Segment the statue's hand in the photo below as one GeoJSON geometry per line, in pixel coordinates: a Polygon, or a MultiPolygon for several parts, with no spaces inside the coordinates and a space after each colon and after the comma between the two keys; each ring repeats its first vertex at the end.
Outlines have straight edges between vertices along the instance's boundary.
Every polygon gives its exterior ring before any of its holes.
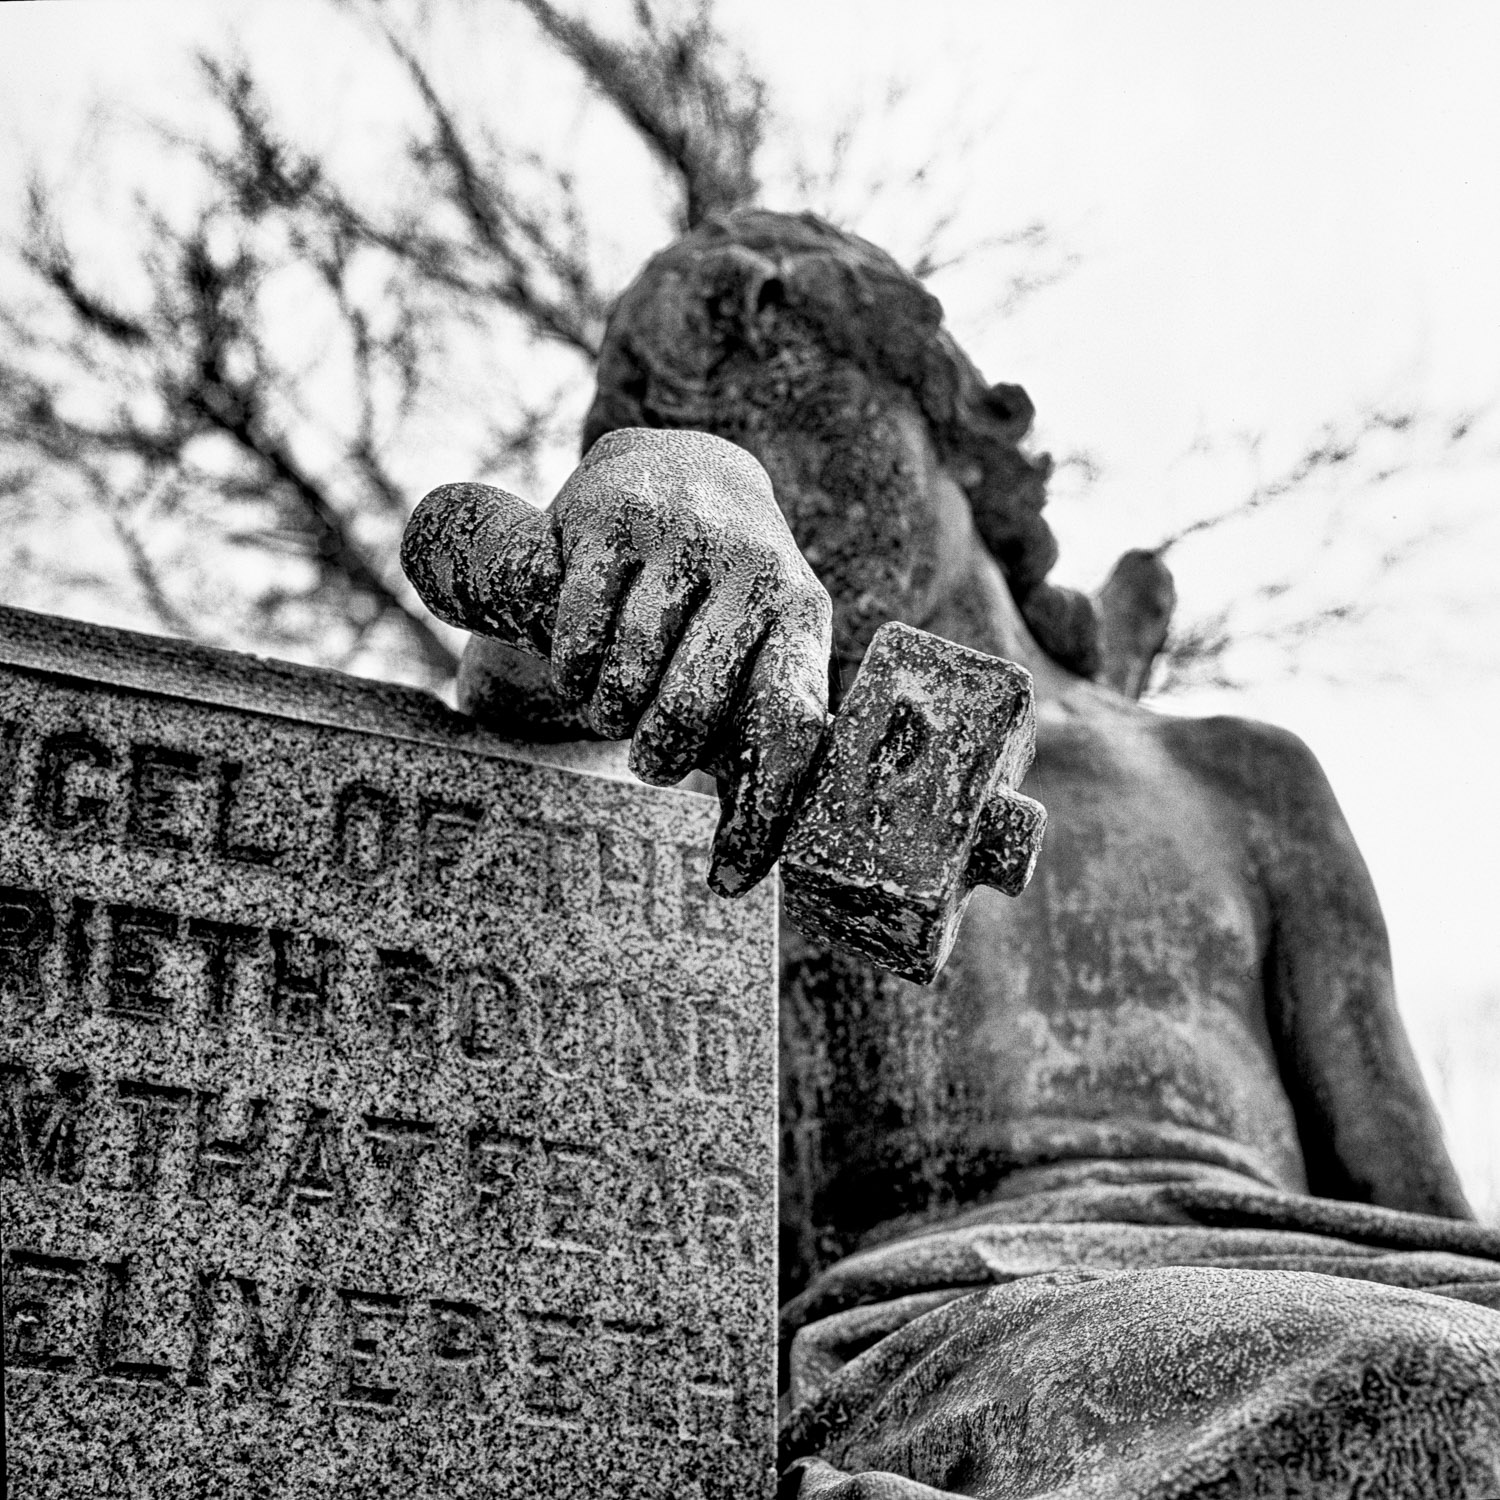
{"type": "Polygon", "coordinates": [[[760,879],[774,862],[826,721],[832,604],[791,538],[763,468],[745,451],[711,435],[627,428],[598,440],[545,513],[485,485],[449,485],[427,495],[412,518],[402,548],[403,565],[429,608],[450,622],[550,657],[557,692],[607,738],[632,737],[631,768],[646,781],[670,785],[698,767],[717,776],[723,810],[709,879],[722,894],[738,894],[760,879]]]}

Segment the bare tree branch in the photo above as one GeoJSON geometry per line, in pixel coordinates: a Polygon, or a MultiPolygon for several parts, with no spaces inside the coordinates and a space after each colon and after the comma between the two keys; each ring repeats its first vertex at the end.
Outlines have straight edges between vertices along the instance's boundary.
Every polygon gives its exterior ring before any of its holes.
{"type": "MultiPolygon", "coordinates": [[[[1336,550],[1347,553],[1358,517],[1351,512],[1377,489],[1421,465],[1428,473],[1457,461],[1474,441],[1483,412],[1444,417],[1409,405],[1363,407],[1350,421],[1326,423],[1300,454],[1268,478],[1258,479],[1234,502],[1175,529],[1152,550],[1159,559],[1184,544],[1269,515],[1287,504],[1308,504],[1330,487],[1343,498],[1326,504],[1326,518],[1320,541],[1288,563],[1284,571],[1255,585],[1242,580],[1232,601],[1196,619],[1172,625],[1151,690],[1160,696],[1194,687],[1236,688],[1245,685],[1233,662],[1246,646],[1271,649],[1290,664],[1301,658],[1309,645],[1356,627],[1368,627],[1391,606],[1386,585],[1422,554],[1454,539],[1456,527],[1435,521],[1369,556],[1360,591],[1327,602],[1310,599],[1310,587],[1325,559],[1336,550]]],[[[1237,434],[1236,441],[1258,468],[1266,439],[1260,434],[1237,434]]]]}
{"type": "Polygon", "coordinates": [[[729,58],[727,44],[712,22],[710,4],[700,2],[685,21],[664,22],[648,0],[636,4],[639,39],[633,47],[612,41],[586,23],[546,0],[518,0],[544,32],[576,62],[592,86],[614,105],[627,122],[680,181],[685,199],[680,227],[692,227],[711,214],[752,201],[759,191],[754,162],[763,137],[767,107],[766,88],[741,57],[729,58]]]}
{"type": "Polygon", "coordinates": [[[434,215],[410,207],[396,223],[380,223],[328,179],[321,165],[277,134],[254,80],[244,63],[231,67],[207,55],[199,59],[211,96],[227,111],[237,133],[231,153],[199,145],[197,152],[216,179],[224,183],[237,210],[252,221],[276,213],[300,215],[325,233],[332,231],[395,256],[431,287],[464,298],[501,305],[517,315],[534,335],[555,341],[590,359],[597,349],[608,304],[589,263],[582,213],[566,175],[551,178],[558,203],[555,216],[525,201],[513,182],[513,163],[494,151],[485,163],[412,50],[384,23],[377,32],[405,68],[428,115],[433,137],[408,141],[407,153],[422,170],[424,184],[454,209],[468,232],[464,241],[423,227],[434,215]],[[555,281],[555,291],[543,285],[543,273],[555,281]]]}
{"type": "MultiPolygon", "coordinates": [[[[166,338],[148,377],[166,416],[155,430],[120,409],[106,420],[87,422],[64,415],[47,384],[6,363],[0,363],[0,437],[87,476],[101,496],[109,489],[99,463],[109,456],[134,458],[150,472],[182,462],[184,450],[195,437],[213,432],[231,440],[255,470],[263,494],[286,493],[297,503],[287,514],[294,533],[305,536],[326,586],[336,583],[364,599],[373,616],[399,616],[423,664],[439,679],[453,671],[457,656],[429,619],[364,555],[331,493],[296,460],[291,445],[269,417],[266,398],[272,382],[254,318],[253,293],[264,269],[243,246],[223,265],[209,250],[211,219],[206,217],[192,234],[177,240],[163,223],[156,223],[156,299],[150,321],[166,338]]],[[[152,581],[139,540],[116,519],[112,522],[146,596],[158,616],[180,630],[187,622],[152,581]]],[[[107,344],[133,350],[140,344],[134,329],[147,325],[123,318],[89,319],[89,328],[107,344]]],[[[405,504],[368,444],[356,456],[390,509],[404,516],[405,504]]],[[[65,248],[33,244],[33,259],[43,264],[68,264],[65,248]]],[[[78,318],[77,300],[90,307],[98,300],[80,288],[67,302],[78,318]]]]}
{"type": "MultiPolygon", "coordinates": [[[[616,290],[577,183],[549,150],[531,151],[465,109],[423,47],[422,11],[373,0],[333,0],[398,67],[394,170],[379,185],[346,182],[332,159],[298,143],[244,58],[202,56],[202,84],[224,132],[188,140],[159,135],[202,180],[190,231],[145,211],[138,252],[118,281],[79,261],[47,185],[30,184],[20,256],[41,301],[35,308],[8,292],[0,304],[0,501],[41,516],[55,494],[96,510],[147,610],[168,629],[201,634],[199,574],[254,573],[239,605],[255,642],[275,638],[344,665],[371,650],[434,685],[451,674],[455,652],[395,571],[395,539],[414,498],[410,455],[430,440],[435,407],[459,413],[469,471],[533,485],[573,438],[569,428],[616,290]],[[456,357],[499,346],[534,385],[516,396],[498,360],[477,381],[456,357]],[[290,339],[272,293],[292,283],[317,337],[290,339]],[[182,530],[213,543],[172,551],[182,530]],[[224,561],[254,553],[254,570],[224,561]]],[[[606,34],[579,0],[513,0],[629,137],[645,147],[686,227],[758,196],[769,132],[788,130],[772,113],[766,84],[719,30],[709,0],[636,0],[631,20],[606,34]]],[[[862,177],[855,157],[903,100],[895,85],[844,117],[813,169],[794,141],[782,174],[812,206],[861,231],[882,204],[901,204],[900,246],[921,277],[939,277],[979,255],[996,258],[994,310],[1001,316],[1077,263],[1039,221],[1006,230],[958,212],[966,139],[957,124],[932,131],[932,150],[881,155],[862,177]]],[[[1481,413],[1436,416],[1384,407],[1327,428],[1291,464],[1158,542],[1156,559],[1335,482],[1364,495],[1409,469],[1419,439],[1443,457],[1474,441],[1481,413]]],[[[1316,599],[1292,569],[1169,633],[1158,690],[1235,678],[1235,644],[1250,639],[1285,650],[1370,619],[1377,602],[1316,599]]],[[[1099,461],[1082,451],[1061,462],[1082,490],[1098,477],[1099,461]]],[[[1376,579],[1407,557],[1399,544],[1373,566],[1376,579]]]]}
{"type": "Polygon", "coordinates": [[[103,298],[84,289],[78,282],[74,262],[53,216],[44,184],[34,176],[28,184],[28,216],[27,231],[21,254],[22,262],[37,274],[67,305],[83,328],[97,332],[123,346],[141,346],[149,340],[149,331],[138,321],[109,306],[103,298]]]}
{"type": "Polygon", "coordinates": [[[190,639],[201,634],[171,600],[158,570],[153,562],[137,529],[128,518],[116,512],[111,517],[112,528],[127,557],[132,575],[148,605],[159,621],[172,633],[190,639]]]}
{"type": "MultiPolygon", "coordinates": [[[[1310,484],[1348,466],[1367,451],[1369,440],[1380,434],[1413,434],[1419,426],[1430,425],[1432,420],[1409,408],[1369,408],[1359,413],[1353,425],[1329,423],[1296,460],[1275,477],[1260,482],[1228,508],[1193,521],[1157,543],[1157,550],[1163,553],[1195,535],[1244,519],[1305,490],[1310,484]]],[[[1472,417],[1452,423],[1446,445],[1453,448],[1472,431],[1472,417]]],[[[1399,466],[1389,466],[1366,475],[1366,483],[1381,484],[1401,471],[1399,466]]],[[[1240,437],[1252,456],[1258,455],[1262,440],[1258,434],[1240,437]]]]}

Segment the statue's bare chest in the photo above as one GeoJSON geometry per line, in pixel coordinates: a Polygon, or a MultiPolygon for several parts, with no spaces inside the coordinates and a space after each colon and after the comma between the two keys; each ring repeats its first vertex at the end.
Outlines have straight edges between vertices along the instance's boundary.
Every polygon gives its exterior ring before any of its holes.
{"type": "Polygon", "coordinates": [[[856,1225],[979,1198],[1016,1165],[1066,1158],[1184,1156],[1219,1161],[1296,1187],[1303,1173],[1293,1117],[1278,1075],[1265,1017],[1263,965],[1269,922],[1251,858],[1235,828],[1233,809],[1143,735],[1135,741],[1042,725],[1036,764],[1023,789],[1047,805],[1050,825],[1033,882],[1016,901],[982,889],[973,900],[948,969],[930,989],[909,985],[785,933],[782,1006],[783,1106],[791,1177],[808,1200],[785,1211],[856,1225]]]}
{"type": "Polygon", "coordinates": [[[982,898],[971,914],[969,983],[995,1001],[1061,1018],[1076,1012],[1138,1007],[1164,1012],[1213,1005],[1226,1007],[1254,1026],[1263,1006],[1260,968],[1269,933],[1266,906],[1234,809],[1144,733],[1135,739],[1043,723],[1027,792],[1048,807],[1049,821],[1043,853],[1031,886],[1013,903],[982,898]]]}

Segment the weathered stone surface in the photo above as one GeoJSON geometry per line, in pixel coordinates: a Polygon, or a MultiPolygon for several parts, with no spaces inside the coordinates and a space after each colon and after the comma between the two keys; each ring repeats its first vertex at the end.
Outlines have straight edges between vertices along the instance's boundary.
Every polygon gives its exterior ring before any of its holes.
{"type": "Polygon", "coordinates": [[[715,773],[724,803],[709,882],[726,895],[743,891],[766,873],[781,841],[786,916],[807,936],[844,945],[908,979],[929,984],[945,962],[975,883],[1018,895],[1031,877],[1046,816],[1040,805],[1013,792],[1033,757],[1035,730],[1029,674],[1012,664],[892,620],[876,631],[842,713],[825,726],[829,604],[778,511],[770,478],[749,453],[712,435],[625,428],[599,439],[547,512],[488,485],[451,484],[431,492],[418,506],[403,538],[402,562],[424,602],[444,620],[476,631],[490,650],[467,655],[459,689],[470,706],[509,725],[530,714],[549,735],[561,702],[580,701],[593,728],[616,739],[632,735],[631,764],[643,778],[671,785],[693,767],[715,773]],[[550,671],[520,670],[516,650],[550,658],[550,671]]]}
{"type": "Polygon", "coordinates": [[[930,984],[946,961],[974,886],[982,882],[1019,896],[1035,866],[1045,824],[1043,807],[1014,791],[1034,757],[1035,726],[1030,675],[1013,664],[893,621],[877,631],[851,691],[833,723],[780,861],[787,917],[808,937],[840,943],[917,983],[930,984]]]}
{"type": "Polygon", "coordinates": [[[1098,679],[1132,700],[1140,698],[1149,682],[1152,666],[1165,646],[1177,597],[1173,575],[1159,552],[1135,548],[1122,554],[1093,601],[1100,628],[1100,666],[1098,679]]]}
{"type": "Polygon", "coordinates": [[[460,676],[466,702],[489,715],[496,709],[485,683],[509,678],[503,698],[523,698],[556,723],[555,707],[574,708],[605,739],[631,738],[631,769],[653,785],[675,785],[694,769],[711,771],[719,782],[724,814],[713,843],[708,882],[721,895],[738,896],[769,874],[824,730],[828,685],[831,603],[792,538],[765,470],[742,449],[713,435],[637,429],[610,434],[595,444],[545,512],[502,490],[476,483],[443,484],[420,501],[402,537],[402,566],[425,603],[441,618],[487,640],[551,658],[549,691],[501,656],[469,657],[460,676]]]}
{"type": "Polygon", "coordinates": [[[987,386],[942,328],[932,296],[872,246],[815,219],[749,210],[713,217],[653,260],[617,302],[604,338],[586,440],[621,428],[691,426],[742,444],[764,466],[795,541],[831,597],[840,681],[849,682],[877,629],[893,619],[1027,667],[1035,681],[1038,744],[1025,789],[1048,808],[1047,848],[1031,886],[1013,903],[976,893],[946,969],[927,990],[785,928],[780,996],[786,1493],[805,1500],[952,1495],[1266,1496],[1441,1495],[1477,1500],[1500,1493],[1500,1318],[1494,1313],[1500,1240],[1473,1225],[1396,1007],[1378,900],[1315,757],[1290,734],[1240,719],[1160,716],[1132,701],[1166,622],[1171,588],[1159,563],[1123,570],[1105,590],[1103,638],[1089,601],[1045,582],[1057,550],[1040,512],[1047,462],[1017,450],[1031,407],[1015,387],[987,386]]]}
{"type": "Polygon", "coordinates": [[[768,1488],[773,1394],[774,925],[770,890],[725,904],[702,885],[711,803],[566,768],[485,736],[426,695],[0,610],[0,1204],[3,1208],[8,1475],[11,1495],[300,1496],[757,1495],[768,1488]]]}

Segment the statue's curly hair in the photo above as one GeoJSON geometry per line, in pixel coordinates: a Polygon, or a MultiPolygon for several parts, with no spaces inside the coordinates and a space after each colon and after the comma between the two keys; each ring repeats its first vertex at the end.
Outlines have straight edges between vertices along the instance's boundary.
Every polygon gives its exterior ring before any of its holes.
{"type": "Polygon", "coordinates": [[[942,326],[942,304],[884,251],[813,216],[746,209],[714,216],[651,260],[619,300],[609,320],[598,367],[597,393],[585,423],[584,449],[606,432],[626,426],[694,428],[732,437],[744,428],[746,404],[782,409],[840,365],[908,393],[925,417],[941,460],[967,493],[978,533],[999,564],[1028,626],[1047,654],[1079,675],[1093,677],[1099,668],[1099,631],[1092,604],[1083,594],[1045,582],[1057,556],[1057,541],[1041,513],[1052,460],[1020,451],[1035,410],[1021,386],[987,383],[942,326]]]}

